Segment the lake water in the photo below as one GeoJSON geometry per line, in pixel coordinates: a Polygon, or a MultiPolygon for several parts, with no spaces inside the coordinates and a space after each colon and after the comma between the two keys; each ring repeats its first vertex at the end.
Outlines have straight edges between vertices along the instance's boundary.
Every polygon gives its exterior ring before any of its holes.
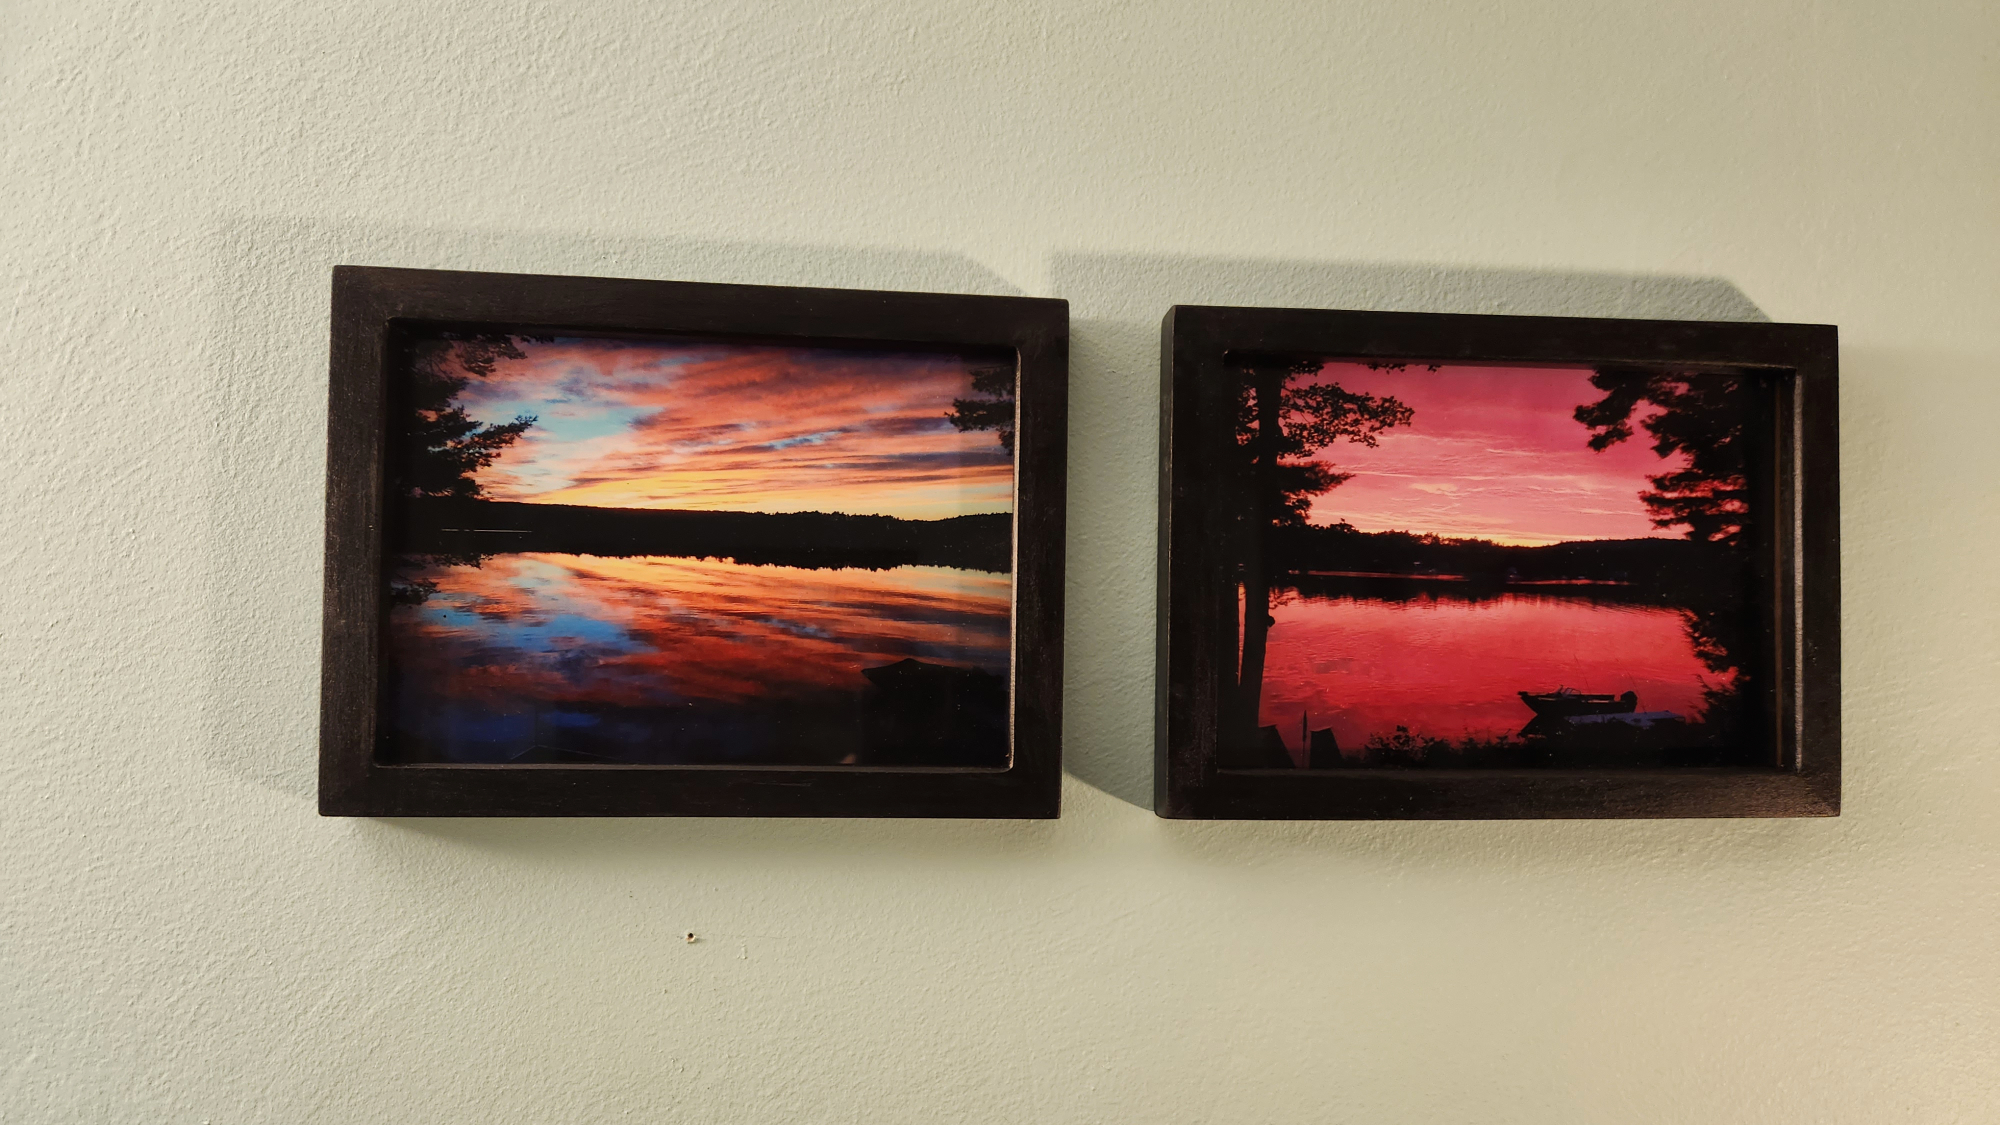
{"type": "Polygon", "coordinates": [[[1389,600],[1346,595],[1319,596],[1283,589],[1275,592],[1259,721],[1277,727],[1296,759],[1303,759],[1302,715],[1315,729],[1330,727],[1343,751],[1353,755],[1371,735],[1389,735],[1400,725],[1426,736],[1495,738],[1516,733],[1534,716],[1516,693],[1549,691],[1564,686],[1591,693],[1636,692],[1640,711],[1670,710],[1691,718],[1700,715],[1704,683],[1721,680],[1698,659],[1679,610],[1581,597],[1509,592],[1481,600],[1436,596],[1389,600]]]}
{"type": "MultiPolygon", "coordinates": [[[[398,605],[391,613],[386,641],[394,758],[407,761],[635,761],[673,763],[866,763],[870,686],[862,671],[912,659],[956,669],[1004,691],[1009,649],[1010,581],[1008,575],[948,568],[826,569],[745,565],[711,559],[526,553],[489,556],[478,566],[434,566],[400,573],[436,585],[421,605],[398,605]]],[[[973,759],[1004,766],[1004,724],[998,761],[989,762],[991,735],[973,759]]]]}

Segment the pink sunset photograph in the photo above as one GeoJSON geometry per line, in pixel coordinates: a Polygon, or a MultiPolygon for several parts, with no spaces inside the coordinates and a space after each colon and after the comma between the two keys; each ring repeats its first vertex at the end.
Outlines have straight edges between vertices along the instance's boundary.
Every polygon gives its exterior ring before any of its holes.
{"type": "Polygon", "coordinates": [[[1743,466],[1759,410],[1747,380],[1727,375],[1637,369],[1352,362],[1320,357],[1232,356],[1242,382],[1236,443],[1242,535],[1228,760],[1237,768],[1287,769],[1705,765],[1725,760],[1733,731],[1755,718],[1748,688],[1756,674],[1749,539],[1756,534],[1756,495],[1743,466]]]}

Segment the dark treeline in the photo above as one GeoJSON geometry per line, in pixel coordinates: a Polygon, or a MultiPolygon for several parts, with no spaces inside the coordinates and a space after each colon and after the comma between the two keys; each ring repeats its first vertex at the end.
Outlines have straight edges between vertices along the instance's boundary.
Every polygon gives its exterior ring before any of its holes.
{"type": "Polygon", "coordinates": [[[971,515],[931,521],[907,520],[887,516],[808,512],[781,514],[613,508],[413,496],[403,501],[394,553],[456,559],[511,552],[542,552],[618,556],[714,557],[742,563],[820,568],[856,567],[882,569],[905,565],[931,565],[1006,573],[1011,568],[1012,516],[1006,513],[971,515]]]}
{"type": "Polygon", "coordinates": [[[1326,754],[1310,763],[1314,769],[1482,769],[1694,767],[1756,764],[1740,750],[1731,748],[1702,721],[1664,721],[1643,729],[1618,722],[1554,727],[1543,733],[1522,737],[1483,739],[1468,737],[1455,740],[1415,733],[1399,726],[1392,735],[1372,735],[1355,755],[1326,754]]]}
{"type": "MultiPolygon", "coordinates": [[[[1743,554],[1723,544],[1660,538],[1566,542],[1542,546],[1505,545],[1479,539],[1452,539],[1402,532],[1361,532],[1344,523],[1331,526],[1299,525],[1272,529],[1267,563],[1302,587],[1337,572],[1422,578],[1434,576],[1464,577],[1468,586],[1492,588],[1514,583],[1624,583],[1631,596],[1644,600],[1709,595],[1719,588],[1740,588],[1743,554]]],[[[1583,587],[1594,596],[1613,595],[1617,589],[1583,587]]],[[[1547,592],[1564,592],[1558,585],[1547,592]]]]}

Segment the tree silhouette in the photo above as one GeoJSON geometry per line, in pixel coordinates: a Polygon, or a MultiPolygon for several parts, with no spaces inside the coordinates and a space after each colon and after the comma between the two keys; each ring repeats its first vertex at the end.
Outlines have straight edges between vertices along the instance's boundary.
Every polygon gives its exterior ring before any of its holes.
{"type": "Polygon", "coordinates": [[[1748,689],[1755,677],[1749,658],[1759,647],[1760,623],[1743,603],[1742,585],[1755,582],[1762,569],[1753,546],[1757,512],[1771,500],[1770,483],[1751,472],[1759,456],[1768,453],[1768,406],[1756,381],[1745,376],[1614,366],[1599,367],[1589,381],[1604,397],[1576,408],[1573,416],[1591,431],[1588,447],[1599,452],[1635,436],[1633,416],[1645,405],[1656,411],[1637,423],[1652,439],[1653,450],[1662,460],[1680,453],[1688,459],[1684,468],[1650,477],[1651,490],[1640,492],[1656,528],[1685,527],[1688,540],[1714,544],[1723,551],[1708,587],[1689,594],[1681,612],[1694,653],[1710,671],[1727,678],[1704,688],[1704,721],[1715,738],[1727,741],[1753,719],[1757,701],[1748,689]]]}
{"type": "MultiPolygon", "coordinates": [[[[1236,426],[1236,483],[1243,501],[1235,507],[1245,524],[1237,538],[1246,551],[1240,569],[1243,594],[1242,650],[1233,727],[1242,747],[1254,747],[1271,616],[1272,540],[1278,529],[1304,526],[1312,498],[1339,486],[1352,477],[1310,457],[1313,453],[1342,441],[1373,447],[1382,431],[1411,423],[1413,409],[1394,398],[1353,392],[1334,382],[1301,383],[1300,378],[1321,372],[1325,360],[1315,357],[1232,354],[1227,360],[1240,380],[1236,426]]],[[[1378,368],[1401,368],[1401,364],[1381,364],[1378,368]]]]}
{"type": "Polygon", "coordinates": [[[997,431],[998,440],[1009,455],[1013,454],[1015,445],[1016,391],[1016,368],[1011,361],[1005,364],[987,364],[970,368],[972,391],[980,397],[953,399],[953,410],[946,416],[960,432],[987,430],[997,431]]]}
{"type": "MultiPolygon", "coordinates": [[[[430,332],[403,339],[398,425],[391,428],[390,491],[392,503],[417,498],[480,499],[485,491],[476,476],[537,421],[534,415],[520,415],[508,423],[488,425],[471,418],[456,400],[475,377],[489,377],[500,360],[526,358],[517,342],[548,342],[549,338],[496,333],[430,332]]],[[[413,573],[433,565],[479,565],[487,555],[474,552],[397,554],[388,577],[388,594],[392,604],[421,605],[436,589],[436,583],[413,573]]]]}
{"type": "Polygon", "coordinates": [[[516,340],[541,340],[504,333],[432,333],[410,340],[406,349],[405,404],[397,434],[400,442],[395,488],[401,496],[476,499],[485,493],[475,474],[489,465],[537,420],[533,415],[520,415],[506,424],[484,424],[470,417],[456,399],[474,377],[489,377],[501,359],[526,359],[516,340]]]}
{"type": "Polygon", "coordinates": [[[1599,452],[1634,436],[1632,416],[1642,403],[1658,409],[1639,423],[1653,439],[1653,450],[1663,459],[1680,452],[1689,458],[1686,468],[1649,478],[1654,490],[1641,493],[1655,527],[1685,526],[1688,539],[1741,546],[1751,506],[1745,421],[1759,415],[1752,381],[1738,377],[1608,366],[1597,369],[1589,381],[1605,395],[1597,402],[1576,407],[1573,417],[1592,431],[1589,447],[1599,452]]]}

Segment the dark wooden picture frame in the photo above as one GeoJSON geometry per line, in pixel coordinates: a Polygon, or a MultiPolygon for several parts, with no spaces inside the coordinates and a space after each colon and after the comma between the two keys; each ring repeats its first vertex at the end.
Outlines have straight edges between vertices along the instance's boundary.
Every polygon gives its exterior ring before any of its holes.
{"type": "Polygon", "coordinates": [[[332,295],[319,809],[326,816],[619,816],[664,815],[1048,818],[1059,810],[1068,320],[1067,302],[1040,298],[863,291],[341,266],[333,270],[332,295]],[[542,329],[559,333],[711,338],[781,345],[846,347],[874,345],[1007,351],[1016,357],[1009,722],[1011,762],[1007,767],[399,763],[382,756],[380,673],[388,599],[384,555],[393,333],[410,324],[542,329]]]}
{"type": "Polygon", "coordinates": [[[1441,819],[1838,816],[1840,804],[1838,409],[1836,330],[1824,325],[1691,322],[1178,306],[1163,323],[1156,711],[1156,811],[1162,817],[1202,819],[1441,819]],[[1765,708],[1769,765],[1618,769],[1226,768],[1217,760],[1222,709],[1234,684],[1239,609],[1222,468],[1234,456],[1241,380],[1224,357],[1257,354],[1336,357],[1370,365],[1430,364],[1631,366],[1752,376],[1768,384],[1774,432],[1764,441],[1772,511],[1758,548],[1770,586],[1763,599],[1772,685],[1765,708]]]}

